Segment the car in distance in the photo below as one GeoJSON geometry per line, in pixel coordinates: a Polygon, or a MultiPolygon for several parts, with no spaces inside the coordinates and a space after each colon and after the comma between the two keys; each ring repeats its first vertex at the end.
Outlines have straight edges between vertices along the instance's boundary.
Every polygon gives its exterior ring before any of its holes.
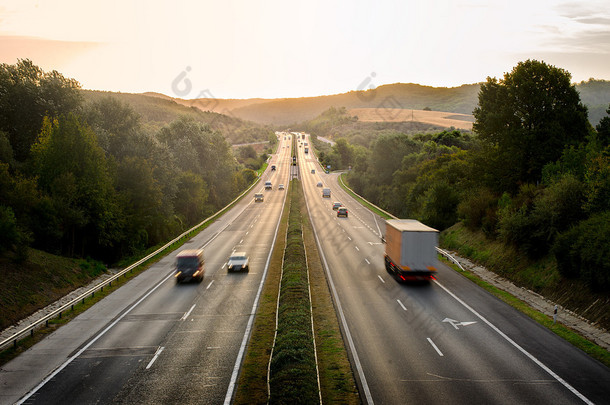
{"type": "Polygon", "coordinates": [[[256,193],[254,196],[254,201],[257,202],[263,202],[264,200],[264,195],[261,193],[256,193]]]}
{"type": "Polygon", "coordinates": [[[275,171],[276,169],[276,165],[272,165],[271,167],[271,171],[275,171]]]}
{"type": "Polygon", "coordinates": [[[341,217],[343,216],[347,218],[348,216],[348,211],[346,207],[339,207],[337,210],[337,217],[341,217]]]}
{"type": "Polygon", "coordinates": [[[330,188],[323,188],[322,195],[323,198],[330,198],[331,196],[331,192],[330,188]]]}
{"type": "Polygon", "coordinates": [[[193,249],[187,249],[178,253],[175,264],[176,272],[174,276],[177,283],[193,281],[202,282],[204,275],[204,264],[203,251],[200,249],[197,250],[193,249]]]}
{"type": "Polygon", "coordinates": [[[228,263],[227,271],[229,272],[242,271],[249,272],[249,259],[245,252],[233,252],[230,257],[228,263]]]}
{"type": "Polygon", "coordinates": [[[271,181],[266,181],[265,183],[265,187],[264,185],[265,190],[272,189],[272,185],[271,181]]]}
{"type": "Polygon", "coordinates": [[[342,205],[342,203],[340,202],[334,202],[332,207],[334,211],[335,210],[338,210],[342,205]]]}
{"type": "Polygon", "coordinates": [[[317,187],[323,187],[323,183],[322,182],[318,182],[317,185],[317,187]]]}
{"type": "Polygon", "coordinates": [[[311,174],[315,174],[315,169],[312,169],[311,172],[311,174]]]}
{"type": "Polygon", "coordinates": [[[278,189],[279,190],[284,190],[284,185],[283,184],[279,184],[278,189]]]}

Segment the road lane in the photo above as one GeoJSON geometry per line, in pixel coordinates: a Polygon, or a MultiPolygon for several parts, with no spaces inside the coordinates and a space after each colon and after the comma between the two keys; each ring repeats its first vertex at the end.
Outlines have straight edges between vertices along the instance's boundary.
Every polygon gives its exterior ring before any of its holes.
{"type": "MultiPolygon", "coordinates": [[[[383,245],[379,244],[379,234],[374,217],[340,189],[334,175],[319,174],[320,167],[300,152],[304,185],[312,219],[337,290],[374,402],[383,403],[447,403],[506,403],[583,403],[580,398],[471,312],[438,284],[398,285],[385,271],[383,260],[383,245]],[[341,201],[350,209],[350,219],[332,218],[331,201],[341,201]],[[321,199],[321,191],[315,185],[319,180],[332,189],[332,200],[321,199]]],[[[542,345],[546,346],[543,358],[559,371],[558,376],[585,392],[585,397],[597,402],[606,401],[610,380],[607,368],[592,360],[557,337],[445,266],[441,266],[438,275],[440,283],[496,323],[518,342],[524,341],[538,356],[542,345]],[[563,358],[567,355],[583,368],[577,371],[566,369],[563,358]]]]}
{"type": "MultiPolygon", "coordinates": [[[[279,183],[287,184],[289,149],[280,147],[270,163],[277,165],[276,171],[268,170],[263,176],[262,182],[241,202],[221,219],[222,225],[208,228],[180,249],[204,247],[206,273],[202,284],[176,284],[172,276],[174,252],[152,267],[162,267],[154,272],[152,268],[140,276],[154,274],[164,280],[138,305],[119,319],[103,334],[29,398],[27,403],[177,403],[220,403],[224,400],[256,294],[261,281],[286,193],[276,189],[279,183]],[[233,249],[246,251],[250,257],[250,271],[246,273],[227,273],[226,262],[233,249]],[[264,203],[253,203],[254,192],[265,192],[264,203]],[[262,191],[265,180],[273,181],[274,190],[262,191]]],[[[133,302],[142,295],[143,291],[132,291],[133,302]]]]}

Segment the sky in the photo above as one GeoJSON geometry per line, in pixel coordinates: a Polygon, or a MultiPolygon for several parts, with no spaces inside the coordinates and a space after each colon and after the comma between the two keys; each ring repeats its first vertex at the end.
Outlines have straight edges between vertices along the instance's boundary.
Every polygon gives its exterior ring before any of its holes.
{"type": "Polygon", "coordinates": [[[270,98],[316,96],[365,89],[389,83],[414,83],[437,87],[452,87],[485,81],[487,77],[501,77],[520,61],[536,59],[567,70],[575,83],[592,78],[610,80],[610,0],[565,1],[559,0],[376,0],[372,1],[356,0],[178,0],[168,1],[148,0],[0,0],[0,63],[14,64],[19,59],[29,59],[46,71],[55,70],[78,81],[86,89],[139,93],[151,91],[186,99],[205,97],[228,98],[270,98]]]}

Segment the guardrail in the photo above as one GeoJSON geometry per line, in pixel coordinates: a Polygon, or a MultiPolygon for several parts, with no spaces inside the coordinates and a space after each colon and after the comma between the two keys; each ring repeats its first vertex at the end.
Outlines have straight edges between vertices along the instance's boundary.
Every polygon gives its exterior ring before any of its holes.
{"type": "Polygon", "coordinates": [[[44,323],[47,327],[49,320],[56,318],[61,318],[63,312],[69,309],[73,309],[74,305],[80,302],[84,303],[85,299],[90,296],[93,297],[98,290],[101,292],[105,286],[111,287],[113,282],[130,272],[135,268],[162,252],[184,237],[218,216],[248,193],[260,180],[259,176],[255,182],[247,189],[226,206],[217,212],[164,245],[155,251],[124,269],[110,278],[92,288],[38,320],[5,339],[0,342],[0,350],[12,342],[15,348],[19,339],[24,337],[28,332],[32,337],[35,329],[39,327],[44,323]]]}
{"type": "MultiPolygon", "coordinates": [[[[387,215],[394,219],[398,219],[397,217],[382,209],[377,206],[355,192],[348,186],[344,183],[341,174],[338,179],[344,187],[364,201],[377,209],[387,215]]],[[[461,265],[451,254],[444,250],[438,247],[436,247],[437,252],[455,264],[463,271],[465,271],[461,265]]]]}

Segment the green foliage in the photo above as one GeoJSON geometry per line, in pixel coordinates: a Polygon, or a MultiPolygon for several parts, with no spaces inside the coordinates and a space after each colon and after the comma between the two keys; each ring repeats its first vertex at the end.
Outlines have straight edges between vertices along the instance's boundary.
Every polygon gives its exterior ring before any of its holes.
{"type": "Polygon", "coordinates": [[[594,213],[601,212],[610,210],[610,145],[604,151],[592,156],[586,166],[585,179],[587,200],[586,205],[587,212],[594,213]]]}
{"type": "Polygon", "coordinates": [[[175,197],[174,204],[176,211],[186,223],[187,226],[193,226],[204,218],[208,193],[208,189],[203,179],[195,173],[189,172],[182,172],[178,180],[178,191],[175,197]]]}
{"type": "Polygon", "coordinates": [[[580,277],[595,291],[607,292],[610,288],[610,263],[608,259],[610,252],[610,211],[606,211],[592,216],[560,235],[553,247],[553,252],[557,259],[559,272],[569,278],[580,277]]]}
{"type": "Polygon", "coordinates": [[[78,91],[79,84],[76,80],[66,78],[56,71],[45,72],[28,59],[19,60],[15,65],[0,64],[0,130],[5,131],[8,135],[15,158],[19,161],[25,161],[29,155],[30,147],[34,142],[43,122],[44,116],[57,117],[75,110],[81,103],[82,99],[78,91]]]}
{"type": "Polygon", "coordinates": [[[311,318],[311,304],[309,294],[309,286],[307,262],[303,243],[300,204],[302,193],[300,184],[295,184],[290,187],[291,201],[282,276],[278,306],[277,331],[273,354],[270,365],[270,393],[269,404],[303,403],[312,404],[319,402],[315,354],[311,318]]]}
{"type": "Polygon", "coordinates": [[[430,187],[425,194],[423,199],[422,216],[423,222],[435,228],[443,230],[449,227],[455,223],[457,219],[457,206],[459,202],[459,197],[455,189],[445,182],[437,182],[430,187]]]}
{"type": "Polygon", "coordinates": [[[471,230],[481,229],[489,236],[494,236],[497,223],[497,217],[498,197],[490,190],[486,188],[477,190],[473,190],[461,200],[457,208],[458,216],[467,228],[471,230]]]}
{"type": "Polygon", "coordinates": [[[575,145],[585,140],[590,126],[587,120],[587,113],[574,86],[570,83],[571,75],[565,70],[532,59],[519,64],[501,80],[489,78],[481,87],[479,95],[479,106],[474,110],[475,122],[473,128],[484,143],[487,153],[482,155],[482,168],[489,171],[502,181],[495,183],[504,189],[515,190],[515,186],[520,182],[535,182],[540,180],[543,166],[548,163],[556,161],[567,146],[575,145]]]}
{"type": "Polygon", "coordinates": [[[53,120],[45,119],[42,131],[37,141],[32,147],[32,162],[33,172],[37,177],[40,188],[52,197],[55,207],[55,212],[59,219],[60,226],[63,231],[62,239],[64,251],[71,255],[77,253],[84,254],[88,244],[104,246],[111,246],[116,241],[119,231],[116,220],[119,214],[111,176],[104,153],[97,143],[96,135],[91,128],[81,123],[75,115],[69,114],[53,120]]]}

